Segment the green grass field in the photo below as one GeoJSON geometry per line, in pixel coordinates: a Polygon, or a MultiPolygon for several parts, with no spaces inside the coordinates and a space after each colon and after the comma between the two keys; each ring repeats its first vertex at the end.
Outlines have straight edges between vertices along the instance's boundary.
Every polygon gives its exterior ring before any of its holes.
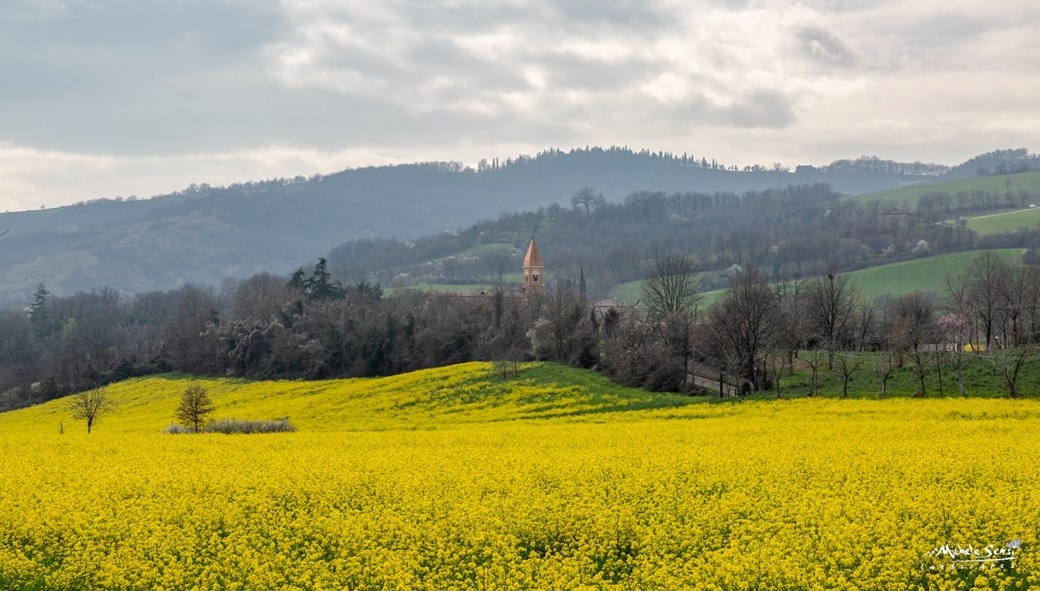
{"type": "MultiPolygon", "coordinates": [[[[983,251],[966,251],[921,258],[868,268],[846,274],[850,280],[862,294],[871,297],[904,295],[916,291],[931,291],[941,295],[945,289],[945,279],[962,275],[969,266],[983,251]]],[[[1021,249],[1000,249],[992,251],[1008,262],[1013,262],[1021,253],[1021,249]]]]}
{"type": "Polygon", "coordinates": [[[478,256],[490,254],[510,254],[514,249],[514,245],[506,243],[487,243],[472,247],[452,255],[457,258],[478,256]]]}
{"type": "Polygon", "coordinates": [[[474,284],[425,284],[388,289],[384,290],[388,295],[395,293],[408,292],[415,292],[424,293],[429,291],[438,292],[478,293],[493,291],[498,286],[488,283],[476,283],[474,284]]]}
{"type": "Polygon", "coordinates": [[[1023,209],[967,218],[967,227],[982,235],[1005,233],[1024,228],[1035,228],[1040,221],[1040,207],[1028,209],[1023,209]]]}
{"type": "MultiPolygon", "coordinates": [[[[644,280],[638,280],[615,285],[611,291],[611,295],[623,304],[633,305],[640,300],[644,280]]],[[[704,309],[723,296],[724,290],[709,290],[702,294],[701,308],[704,309]]]]}
{"type": "Polygon", "coordinates": [[[1040,192],[1040,171],[1005,175],[999,175],[927,184],[909,186],[885,191],[846,197],[845,199],[862,203],[866,203],[876,199],[889,200],[902,204],[911,209],[915,208],[920,197],[928,192],[943,192],[955,194],[961,191],[969,192],[978,191],[1003,194],[1009,190],[1014,194],[1023,190],[1033,193],[1040,192]],[[1011,181],[1010,187],[1006,183],[1006,179],[1011,181]]]}
{"type": "MultiPolygon", "coordinates": [[[[962,275],[968,267],[983,251],[965,251],[915,259],[882,265],[851,272],[845,274],[861,293],[869,297],[894,296],[904,295],[918,291],[930,291],[941,295],[945,289],[945,279],[962,275]]],[[[634,304],[640,297],[643,281],[635,281],[616,285],[611,294],[624,303],[634,304]]],[[[1006,261],[1013,262],[1021,255],[1021,249],[998,249],[993,251],[1006,261]]],[[[703,293],[702,309],[722,297],[724,290],[712,290],[703,293]]]]}
{"type": "MultiPolygon", "coordinates": [[[[834,368],[827,369],[826,352],[817,353],[819,366],[817,395],[823,397],[842,397],[842,380],[838,358],[844,356],[850,367],[858,368],[850,375],[848,398],[878,399],[882,397],[881,379],[875,368],[883,369],[887,358],[891,359],[894,369],[886,384],[886,397],[913,397],[921,387],[912,356],[906,353],[901,357],[887,352],[854,352],[836,353],[834,368]]],[[[961,358],[966,397],[974,398],[996,398],[1008,396],[1006,388],[986,354],[963,353],[961,358]]],[[[953,368],[954,352],[942,352],[943,364],[941,383],[935,366],[936,354],[928,353],[923,358],[928,368],[925,381],[925,397],[934,398],[960,397],[957,379],[953,368]]],[[[795,361],[793,374],[781,377],[780,392],[782,397],[803,397],[808,392],[811,381],[811,374],[808,363],[812,358],[813,352],[803,351],[795,361]]],[[[1026,398],[1040,398],[1040,358],[1026,362],[1016,386],[1019,396],[1026,398]]],[[[777,395],[775,391],[756,393],[755,398],[772,398],[777,395]]]]}
{"type": "Polygon", "coordinates": [[[623,303],[633,305],[640,299],[643,282],[642,280],[638,280],[615,285],[611,290],[611,296],[623,303]]]}

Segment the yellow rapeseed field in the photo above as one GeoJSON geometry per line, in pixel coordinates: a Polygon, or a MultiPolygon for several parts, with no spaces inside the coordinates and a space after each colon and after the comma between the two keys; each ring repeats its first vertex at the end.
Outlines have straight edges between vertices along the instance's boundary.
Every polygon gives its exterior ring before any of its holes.
{"type": "Polygon", "coordinates": [[[88,436],[58,402],[0,416],[0,589],[1023,589],[1040,586],[1040,443],[1040,403],[1003,400],[813,400],[712,404],[612,387],[585,374],[535,366],[508,383],[497,380],[486,365],[470,364],[386,380],[264,383],[205,380],[222,417],[262,419],[289,416],[299,429],[296,433],[243,436],[162,434],[188,378],[149,378],[110,387],[120,407],[88,436]]]}

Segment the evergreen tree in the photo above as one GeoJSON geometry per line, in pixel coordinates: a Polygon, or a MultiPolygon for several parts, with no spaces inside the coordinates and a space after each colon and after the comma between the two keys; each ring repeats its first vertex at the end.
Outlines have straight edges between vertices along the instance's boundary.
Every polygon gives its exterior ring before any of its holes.
{"type": "Polygon", "coordinates": [[[315,266],[311,277],[306,280],[303,285],[303,291],[311,300],[327,300],[340,299],[345,297],[345,291],[342,285],[339,281],[332,280],[331,276],[327,270],[327,260],[321,257],[315,266]]]}
{"type": "Polygon", "coordinates": [[[293,272],[287,284],[290,287],[303,291],[305,287],[304,271],[302,267],[293,272]]]}
{"type": "Polygon", "coordinates": [[[33,332],[37,337],[44,338],[52,332],[52,326],[50,310],[50,293],[46,288],[44,284],[40,282],[34,294],[33,301],[29,307],[30,320],[33,332]]]}

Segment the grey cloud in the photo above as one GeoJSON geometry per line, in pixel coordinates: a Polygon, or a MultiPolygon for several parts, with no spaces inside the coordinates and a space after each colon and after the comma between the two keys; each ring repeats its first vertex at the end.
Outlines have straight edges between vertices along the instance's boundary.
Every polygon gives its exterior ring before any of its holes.
{"type": "MultiPolygon", "coordinates": [[[[618,35],[628,42],[650,35],[664,22],[660,13],[641,2],[511,4],[460,8],[438,3],[416,3],[400,10],[380,13],[375,24],[346,5],[332,5],[320,20],[296,24],[347,25],[356,29],[357,39],[311,38],[291,29],[287,17],[267,10],[264,3],[184,1],[101,0],[43,14],[27,26],[0,25],[0,70],[10,91],[0,96],[0,140],[48,148],[116,153],[175,153],[193,150],[238,149],[277,141],[331,147],[346,141],[395,144],[413,138],[458,135],[462,125],[480,125],[476,134],[493,143],[495,132],[514,133],[503,121],[489,121],[485,110],[464,111],[480,103],[501,111],[505,95],[526,93],[548,128],[566,127],[564,109],[584,109],[585,117],[602,107],[568,105],[558,97],[569,89],[593,94],[624,90],[655,70],[654,64],[634,58],[608,62],[562,53],[556,45],[578,32],[595,41],[618,35]],[[287,86],[268,77],[263,61],[278,46],[311,50],[312,62],[298,67],[303,86],[287,86]],[[462,47],[456,40],[505,28],[531,41],[508,56],[490,56],[462,47]],[[548,89],[534,89],[524,73],[529,66],[543,71],[548,89]],[[324,86],[320,80],[343,78],[345,86],[324,86]],[[431,84],[435,79],[447,79],[448,85],[431,84]],[[449,119],[456,130],[443,125],[449,119]]],[[[541,127],[518,112],[508,119],[524,131],[541,127]]]]}
{"type": "Polygon", "coordinates": [[[66,18],[71,15],[71,11],[65,2],[58,0],[6,0],[0,7],[0,23],[6,23],[10,25],[20,25],[66,18]]]}
{"type": "Polygon", "coordinates": [[[795,121],[794,111],[788,98],[779,92],[768,90],[759,90],[742,97],[738,101],[722,110],[724,117],[734,126],[749,128],[753,127],[776,128],[787,127],[795,121]]]}
{"type": "Polygon", "coordinates": [[[637,29],[642,30],[650,28],[659,30],[671,28],[675,22],[674,15],[656,8],[654,3],[646,0],[561,0],[552,5],[553,18],[565,23],[572,23],[582,26],[607,26],[631,30],[637,29]]]}
{"type": "Polygon", "coordinates": [[[784,128],[794,123],[796,119],[791,100],[780,92],[767,89],[760,89],[738,96],[732,103],[720,104],[702,96],[695,97],[681,106],[659,113],[657,118],[662,120],[665,126],[674,121],[682,121],[686,127],[695,127],[707,125],[719,127],[754,128],[784,128]]]}
{"type": "Polygon", "coordinates": [[[461,4],[456,2],[441,2],[429,1],[417,2],[401,13],[402,24],[432,31],[483,31],[503,26],[523,28],[536,27],[541,29],[564,30],[612,29],[629,31],[654,29],[660,32],[672,28],[675,23],[674,15],[645,0],[535,0],[526,2],[461,4]]]}
{"type": "Polygon", "coordinates": [[[856,58],[852,50],[839,38],[822,27],[808,26],[797,31],[796,36],[800,43],[800,47],[805,54],[817,63],[828,66],[850,66],[855,64],[856,58]]]}
{"type": "Polygon", "coordinates": [[[653,61],[636,57],[632,57],[609,62],[585,60],[572,55],[560,54],[544,58],[540,63],[547,67],[554,85],[558,88],[582,88],[600,92],[630,88],[642,81],[657,75],[662,69],[661,65],[653,61]]]}
{"type": "Polygon", "coordinates": [[[482,89],[512,89],[525,85],[523,76],[518,67],[532,59],[528,56],[517,56],[516,60],[507,64],[497,62],[489,57],[465,50],[451,39],[444,37],[424,39],[412,46],[407,53],[411,67],[408,75],[428,79],[439,76],[452,76],[460,83],[468,82],[482,89]]]}
{"type": "Polygon", "coordinates": [[[409,27],[436,33],[443,32],[482,32],[505,25],[523,26],[528,23],[540,20],[538,2],[531,5],[514,3],[510,4],[496,3],[475,3],[471,5],[450,2],[420,1],[411,5],[407,11],[403,11],[399,14],[400,22],[409,27]]]}
{"type": "MultiPolygon", "coordinates": [[[[256,49],[278,34],[280,15],[261,9],[244,10],[240,4],[209,2],[150,2],[108,0],[70,5],[70,17],[40,20],[22,26],[0,24],[0,70],[6,91],[0,95],[0,126],[5,140],[36,146],[116,151],[144,143],[134,136],[166,131],[166,127],[191,127],[190,121],[171,122],[171,115],[204,111],[208,106],[218,113],[232,110],[229,100],[245,98],[237,95],[240,86],[255,92],[256,49]]],[[[162,135],[149,138],[153,148],[164,141],[162,135]]]]}
{"type": "MultiPolygon", "coordinates": [[[[417,158],[463,158],[457,150],[504,156],[519,145],[568,147],[597,141],[669,149],[695,135],[708,151],[715,145],[733,145],[735,150],[764,150],[762,136],[800,136],[815,128],[873,138],[875,126],[857,132],[847,113],[890,121],[885,135],[897,136],[899,118],[916,116],[891,112],[862,97],[933,92],[944,79],[980,80],[983,63],[992,87],[1011,79],[1022,104],[1035,94],[1035,65],[1026,60],[1038,9],[1019,17],[986,14],[985,8],[958,6],[970,19],[922,1],[810,0],[793,6],[777,1],[504,0],[495,2],[416,0],[280,0],[0,0],[0,143],[71,152],[153,156],[236,151],[274,145],[338,152],[355,148],[417,158]],[[922,72],[950,74],[924,81],[922,72]],[[795,117],[810,104],[814,117],[795,117]]],[[[987,93],[977,93],[962,101],[946,101],[949,119],[971,106],[965,121],[986,121],[987,93]]],[[[1009,98],[989,92],[1005,111],[1009,98]]],[[[1015,106],[1021,122],[1029,107],[1015,106]]],[[[968,126],[961,133],[978,133],[980,125],[968,126]]]]}

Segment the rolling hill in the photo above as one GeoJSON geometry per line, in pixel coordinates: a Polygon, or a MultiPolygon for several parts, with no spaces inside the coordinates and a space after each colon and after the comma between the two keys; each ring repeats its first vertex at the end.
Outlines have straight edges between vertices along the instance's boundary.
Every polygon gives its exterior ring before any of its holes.
{"type": "Polygon", "coordinates": [[[0,305],[24,305],[39,282],[58,295],[107,286],[134,293],[174,288],[187,283],[219,284],[226,277],[243,278],[259,271],[287,273],[351,239],[391,237],[410,238],[454,230],[507,211],[529,210],[567,201],[579,189],[590,186],[612,201],[638,190],[721,192],[738,192],[809,183],[828,183],[843,193],[858,193],[938,180],[942,177],[906,167],[881,168],[847,162],[838,167],[800,167],[794,172],[775,170],[729,170],[684,156],[627,150],[593,148],[566,152],[554,150],[474,170],[455,163],[433,163],[345,170],[324,176],[241,183],[225,187],[194,185],[178,193],[146,199],[102,199],[57,209],[0,214],[0,231],[11,230],[0,242],[0,305]]]}
{"type": "Polygon", "coordinates": [[[921,183],[875,192],[861,194],[848,197],[847,199],[863,203],[867,203],[874,200],[891,201],[911,209],[915,208],[920,198],[927,193],[946,193],[951,194],[979,192],[1002,194],[1009,192],[1016,194],[1022,190],[1031,194],[1040,193],[1040,171],[987,176],[953,180],[944,180],[932,183],[921,183]]]}
{"type": "MultiPolygon", "coordinates": [[[[871,297],[879,297],[884,295],[897,296],[908,294],[917,291],[929,291],[942,295],[945,291],[945,278],[961,276],[970,265],[983,251],[964,251],[908,260],[859,270],[846,274],[862,294],[871,297]]],[[[1022,253],[1022,249],[997,249],[992,252],[1009,262],[1016,260],[1022,253]]]]}
{"type": "MultiPolygon", "coordinates": [[[[123,433],[159,433],[171,423],[182,392],[189,384],[198,383],[207,388],[217,409],[214,418],[266,420],[288,417],[301,431],[313,432],[402,429],[429,429],[461,424],[568,417],[682,406],[697,402],[686,396],[658,393],[620,386],[595,373],[552,364],[521,365],[518,376],[503,380],[491,364],[475,362],[381,378],[366,378],[313,381],[252,381],[171,375],[133,379],[109,386],[109,394],[118,410],[99,420],[98,431],[123,433]]],[[[65,398],[20,410],[0,413],[0,432],[57,433],[61,424],[66,431],[78,431],[83,426],[72,419],[65,398]]]]}

